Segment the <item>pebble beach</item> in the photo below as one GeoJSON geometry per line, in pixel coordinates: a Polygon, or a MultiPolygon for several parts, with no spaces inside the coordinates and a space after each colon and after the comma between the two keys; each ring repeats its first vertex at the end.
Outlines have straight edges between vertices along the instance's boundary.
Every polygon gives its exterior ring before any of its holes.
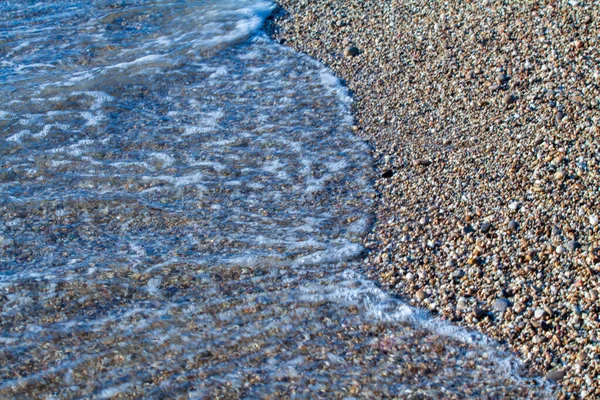
{"type": "Polygon", "coordinates": [[[367,274],[384,287],[435,316],[484,333],[517,354],[530,369],[557,384],[557,398],[596,398],[600,396],[600,347],[599,343],[600,201],[600,3],[596,1],[421,1],[335,0],[303,1],[279,0],[280,8],[267,23],[267,30],[277,41],[326,63],[346,84],[354,97],[355,133],[371,145],[376,164],[377,221],[365,244],[369,251],[366,263],[367,274]]]}

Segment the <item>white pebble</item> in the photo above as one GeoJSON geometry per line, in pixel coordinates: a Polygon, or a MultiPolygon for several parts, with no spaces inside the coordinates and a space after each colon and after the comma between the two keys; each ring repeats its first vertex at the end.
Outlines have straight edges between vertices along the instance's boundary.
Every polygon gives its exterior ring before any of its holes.
{"type": "Polygon", "coordinates": [[[599,221],[597,215],[592,215],[589,217],[589,221],[592,226],[597,226],[599,221]]]}

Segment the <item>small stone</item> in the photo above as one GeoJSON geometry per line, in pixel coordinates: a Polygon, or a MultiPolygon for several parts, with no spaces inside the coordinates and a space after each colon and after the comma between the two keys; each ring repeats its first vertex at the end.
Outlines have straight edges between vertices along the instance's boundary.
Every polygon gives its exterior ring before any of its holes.
{"type": "Polygon", "coordinates": [[[504,298],[498,298],[500,299],[496,299],[493,305],[493,309],[498,312],[500,313],[504,313],[508,308],[511,305],[509,300],[504,298]]]}
{"type": "Polygon", "coordinates": [[[560,246],[557,246],[555,250],[557,254],[563,254],[566,250],[562,245],[558,245],[560,246]]]}
{"type": "Polygon", "coordinates": [[[488,315],[488,311],[484,309],[479,307],[475,307],[473,310],[475,317],[479,319],[484,317],[488,315]]]}
{"type": "Polygon", "coordinates": [[[358,55],[359,54],[359,50],[357,47],[353,46],[349,46],[344,49],[344,56],[347,57],[353,57],[358,55]]]}
{"type": "Polygon", "coordinates": [[[591,215],[589,218],[589,223],[593,226],[597,226],[599,222],[598,216],[596,215],[591,215]]]}
{"type": "Polygon", "coordinates": [[[507,94],[503,99],[503,104],[508,105],[515,103],[517,99],[516,98],[516,97],[510,94],[507,94]]]}
{"type": "Polygon", "coordinates": [[[593,289],[589,291],[589,295],[591,300],[594,301],[598,300],[598,291],[594,289],[593,289]]]}
{"type": "Polygon", "coordinates": [[[514,202],[509,203],[508,208],[511,210],[517,210],[520,204],[518,202],[514,201],[514,202]]]}
{"type": "Polygon", "coordinates": [[[496,91],[500,89],[500,85],[496,84],[491,84],[493,85],[490,85],[489,89],[492,91],[496,91]]]}
{"type": "Polygon", "coordinates": [[[515,231],[519,228],[519,224],[514,220],[511,220],[508,224],[508,230],[511,231],[515,231]]]}
{"type": "Polygon", "coordinates": [[[567,241],[566,248],[571,252],[572,252],[581,247],[581,245],[579,242],[572,240],[568,242],[567,241]]]}
{"type": "Polygon", "coordinates": [[[450,274],[451,278],[455,279],[459,279],[465,275],[465,273],[462,269],[458,269],[450,274]]]}
{"type": "Polygon", "coordinates": [[[424,159],[416,159],[418,160],[414,160],[413,163],[416,166],[422,166],[426,167],[432,164],[432,161],[424,159]]]}
{"type": "Polygon", "coordinates": [[[554,382],[562,380],[565,376],[566,375],[566,371],[564,369],[562,370],[555,370],[548,373],[545,377],[547,380],[556,381],[554,382]]]}
{"type": "Polygon", "coordinates": [[[427,296],[424,290],[419,290],[415,293],[415,297],[420,301],[423,301],[427,296]]]}
{"type": "Polygon", "coordinates": [[[562,180],[566,175],[566,173],[562,170],[558,170],[554,175],[554,179],[557,180],[562,180]]]}
{"type": "Polygon", "coordinates": [[[508,79],[507,75],[503,73],[500,73],[496,78],[496,83],[497,81],[500,85],[501,84],[507,81],[508,79]]]}
{"type": "Polygon", "coordinates": [[[552,229],[552,235],[555,236],[559,236],[561,235],[561,231],[559,227],[555,226],[553,226],[552,229]]]}
{"type": "Polygon", "coordinates": [[[488,233],[490,231],[492,224],[490,222],[486,221],[481,225],[481,229],[480,227],[482,233],[488,233]]]}
{"type": "Polygon", "coordinates": [[[381,176],[384,178],[390,178],[394,175],[394,171],[390,170],[388,170],[384,172],[381,176]]]}
{"type": "Polygon", "coordinates": [[[468,225],[462,228],[462,233],[465,235],[467,235],[471,233],[475,232],[475,229],[470,225],[468,225]]]}
{"type": "Polygon", "coordinates": [[[465,298],[461,297],[457,302],[457,309],[462,309],[466,308],[467,304],[467,302],[465,298]]]}
{"type": "Polygon", "coordinates": [[[543,318],[546,314],[546,311],[544,309],[540,308],[537,308],[534,313],[534,317],[535,319],[539,319],[543,318]]]}

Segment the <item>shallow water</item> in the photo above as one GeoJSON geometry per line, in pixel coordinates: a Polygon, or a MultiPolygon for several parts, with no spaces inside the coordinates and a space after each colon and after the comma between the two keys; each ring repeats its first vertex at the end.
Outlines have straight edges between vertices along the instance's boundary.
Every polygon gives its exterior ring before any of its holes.
{"type": "Polygon", "coordinates": [[[484,338],[435,320],[387,295],[359,273],[363,238],[372,224],[373,193],[369,148],[351,133],[350,97],[331,72],[315,61],[276,44],[257,31],[273,6],[269,1],[199,1],[195,2],[119,1],[29,3],[24,1],[0,3],[0,308],[0,396],[5,397],[191,397],[371,397],[375,396],[436,397],[524,394],[530,389],[518,375],[518,362],[484,338]]]}

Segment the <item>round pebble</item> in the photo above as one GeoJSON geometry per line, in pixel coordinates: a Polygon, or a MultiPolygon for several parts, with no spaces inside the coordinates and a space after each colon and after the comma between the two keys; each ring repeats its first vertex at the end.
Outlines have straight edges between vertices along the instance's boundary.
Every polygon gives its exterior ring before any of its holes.
{"type": "Polygon", "coordinates": [[[510,305],[510,301],[508,299],[502,298],[498,298],[500,299],[496,299],[493,305],[493,309],[498,312],[503,313],[507,310],[510,305]]]}
{"type": "Polygon", "coordinates": [[[356,46],[347,46],[344,50],[344,56],[347,57],[353,57],[358,55],[360,51],[359,50],[356,46]]]}

